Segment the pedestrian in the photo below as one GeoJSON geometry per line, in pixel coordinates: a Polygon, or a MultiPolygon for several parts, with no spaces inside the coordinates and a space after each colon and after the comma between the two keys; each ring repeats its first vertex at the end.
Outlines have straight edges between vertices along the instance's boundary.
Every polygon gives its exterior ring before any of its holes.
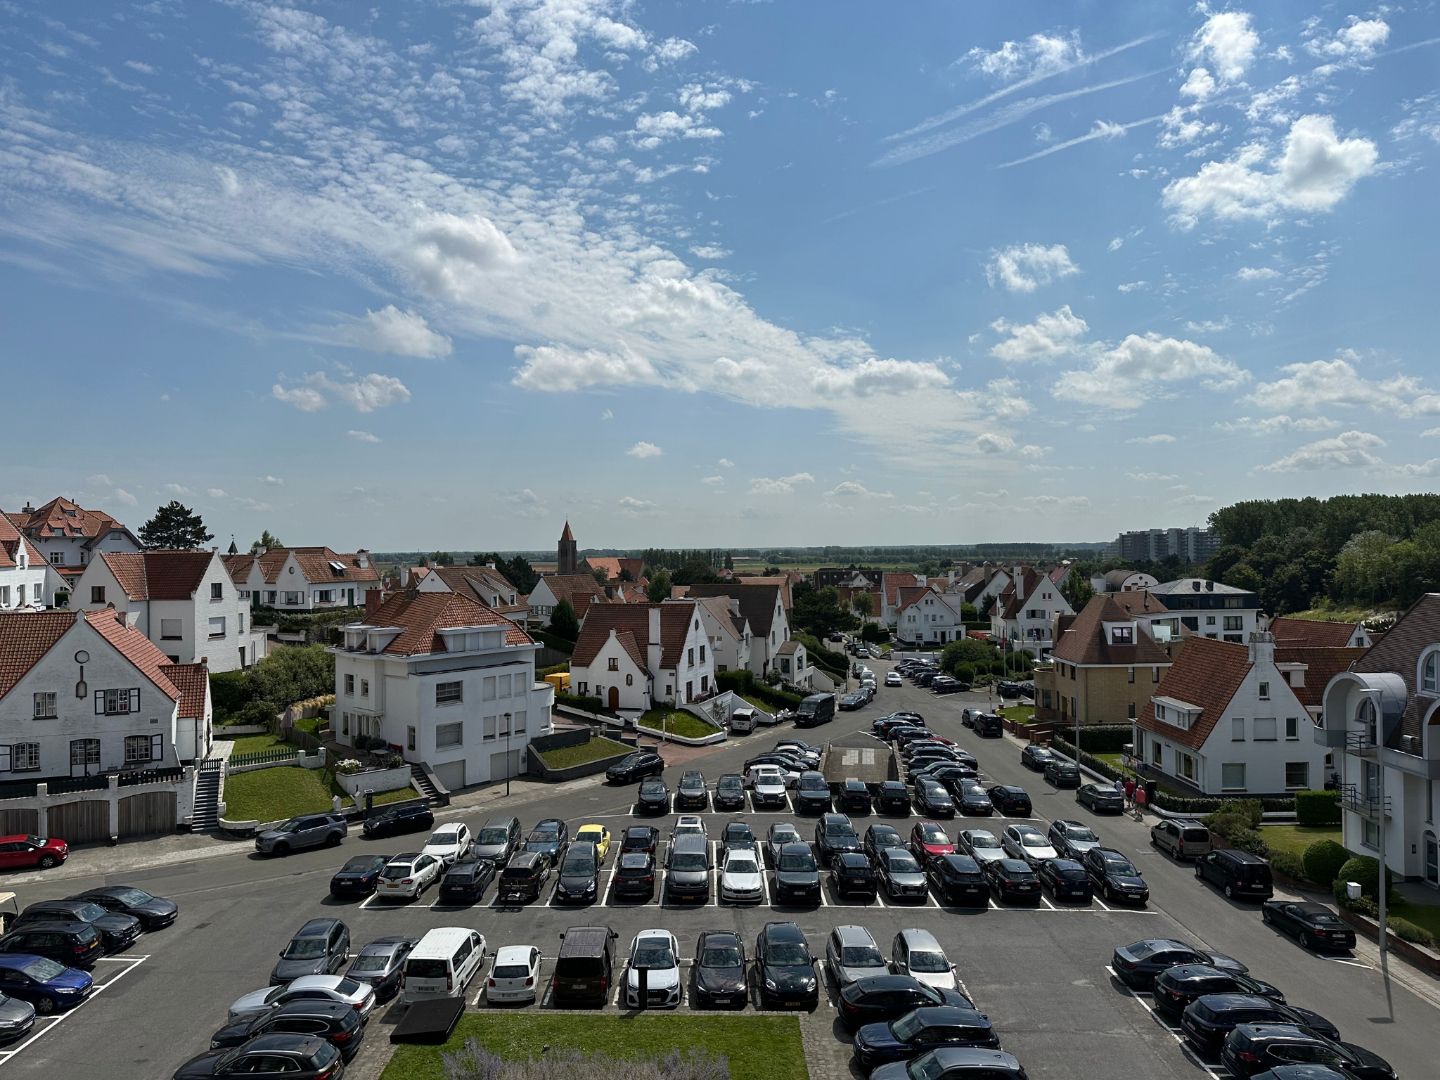
{"type": "Polygon", "coordinates": [[[1147,800],[1147,789],[1142,785],[1137,785],[1135,792],[1135,800],[1136,804],[1135,808],[1136,818],[1140,819],[1143,815],[1147,800]]]}
{"type": "Polygon", "coordinates": [[[1135,797],[1136,787],[1136,779],[1132,776],[1126,778],[1124,785],[1125,798],[1127,807],[1133,806],[1135,797]]]}

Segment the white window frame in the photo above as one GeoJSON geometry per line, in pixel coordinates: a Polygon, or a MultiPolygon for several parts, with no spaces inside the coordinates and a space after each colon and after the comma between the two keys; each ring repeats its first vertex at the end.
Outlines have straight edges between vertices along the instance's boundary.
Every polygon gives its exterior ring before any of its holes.
{"type": "Polygon", "coordinates": [[[1284,737],[1286,741],[1299,741],[1299,717],[1285,717],[1285,732],[1284,737]]]}
{"type": "Polygon", "coordinates": [[[163,760],[164,752],[163,734],[156,734],[125,735],[124,746],[124,762],[126,766],[163,760]]]}
{"type": "Polygon", "coordinates": [[[1255,717],[1252,723],[1252,739],[1256,742],[1270,742],[1278,740],[1278,728],[1277,717],[1255,717]]]}
{"type": "Polygon", "coordinates": [[[183,640],[183,619],[161,618],[160,623],[160,640],[164,641],[175,640],[183,640]],[[173,629],[173,633],[169,632],[173,629]]]}
{"type": "Polygon", "coordinates": [[[1427,694],[1440,694],[1440,650],[1431,648],[1422,655],[1419,667],[1419,675],[1417,679],[1417,685],[1420,691],[1427,694]]]}
{"type": "Polygon", "coordinates": [[[1246,741],[1245,720],[1243,717],[1232,717],[1231,722],[1231,742],[1242,742],[1246,741]]]}
{"type": "Polygon", "coordinates": [[[343,678],[344,693],[348,696],[353,696],[355,693],[355,676],[351,673],[346,673],[343,678]]]}
{"type": "Polygon", "coordinates": [[[1226,791],[1247,791],[1246,780],[1246,774],[1247,770],[1245,762],[1227,762],[1221,764],[1221,790],[1226,791]],[[1239,769],[1239,783],[1235,785],[1227,775],[1227,771],[1239,769]]]}
{"type": "Polygon", "coordinates": [[[13,744],[10,748],[12,763],[9,771],[16,772],[24,772],[39,771],[41,767],[40,760],[40,744],[36,742],[20,742],[13,744]]]}
{"type": "Polygon", "coordinates": [[[58,704],[57,693],[52,691],[33,693],[33,720],[58,719],[58,704]]]}
{"type": "Polygon", "coordinates": [[[1305,790],[1309,788],[1309,778],[1310,764],[1307,760],[1298,762],[1284,762],[1285,790],[1305,790]],[[1291,767],[1304,769],[1304,780],[1299,783],[1292,783],[1290,777],[1291,767]]]}
{"type": "Polygon", "coordinates": [[[442,683],[437,683],[435,687],[435,707],[444,707],[463,703],[464,698],[463,691],[464,681],[449,681],[442,683]]]}

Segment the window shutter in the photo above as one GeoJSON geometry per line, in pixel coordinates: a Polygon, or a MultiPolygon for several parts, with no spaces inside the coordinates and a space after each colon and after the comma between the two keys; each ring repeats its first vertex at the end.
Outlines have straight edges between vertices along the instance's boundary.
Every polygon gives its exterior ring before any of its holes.
{"type": "Polygon", "coordinates": [[[96,691],[94,694],[94,711],[96,715],[104,715],[104,691],[96,691]]]}
{"type": "Polygon", "coordinates": [[[129,690],[129,711],[132,713],[138,713],[140,709],[140,692],[139,688],[133,688],[129,690]]]}

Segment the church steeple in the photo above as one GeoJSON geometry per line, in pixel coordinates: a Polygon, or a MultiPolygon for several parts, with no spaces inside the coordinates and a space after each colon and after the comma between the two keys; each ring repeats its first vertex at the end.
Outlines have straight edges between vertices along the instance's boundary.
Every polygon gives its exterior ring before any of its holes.
{"type": "Polygon", "coordinates": [[[578,573],[578,548],[570,525],[567,519],[557,546],[557,569],[559,574],[566,575],[578,573]]]}

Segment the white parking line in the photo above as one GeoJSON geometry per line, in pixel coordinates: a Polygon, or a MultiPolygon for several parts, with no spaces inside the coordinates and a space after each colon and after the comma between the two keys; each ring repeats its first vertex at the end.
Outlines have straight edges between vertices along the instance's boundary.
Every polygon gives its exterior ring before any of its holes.
{"type": "Polygon", "coordinates": [[[1050,910],[1060,910],[1046,897],[1042,893],[1040,897],[1041,902],[1044,907],[1050,910]]]}
{"type": "Polygon", "coordinates": [[[1327,961],[1362,968],[1368,968],[1371,966],[1364,962],[1340,957],[1323,955],[1317,953],[1316,956],[1321,959],[1327,961]]]}
{"type": "Polygon", "coordinates": [[[1153,1006],[1136,992],[1119,980],[1111,966],[1106,964],[1105,969],[1119,983],[1126,994],[1141,1004],[1154,1022],[1180,1045],[1185,1056],[1194,1064],[1199,1066],[1213,1080],[1229,1080],[1230,1074],[1218,1072],[1203,1061],[1193,1050],[1181,1034],[1167,1023],[1157,1014],[1153,1006]]]}
{"type": "Polygon", "coordinates": [[[140,956],[126,957],[102,957],[96,963],[113,963],[127,965],[111,978],[95,986],[91,994],[78,1005],[64,1012],[45,1019],[43,1028],[35,1031],[20,1043],[0,1053],[0,1065],[6,1062],[30,1045],[78,1013],[100,995],[141,964],[150,959],[150,954],[140,956]]]}
{"type": "Polygon", "coordinates": [[[1104,901],[1097,895],[1092,895],[1092,899],[1094,903],[1099,905],[1102,910],[1109,912],[1114,910],[1104,903],[1104,901]]]}

